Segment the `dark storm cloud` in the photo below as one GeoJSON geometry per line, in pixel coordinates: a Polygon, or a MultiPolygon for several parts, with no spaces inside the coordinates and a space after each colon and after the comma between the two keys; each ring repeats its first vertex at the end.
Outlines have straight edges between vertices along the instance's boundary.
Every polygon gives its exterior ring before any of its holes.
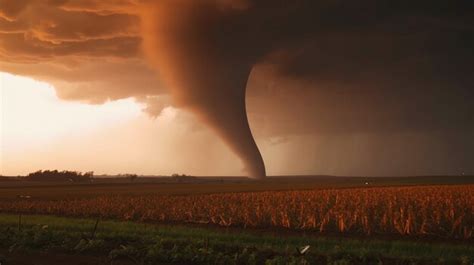
{"type": "Polygon", "coordinates": [[[28,76],[51,83],[56,87],[59,96],[64,99],[77,100],[98,103],[111,99],[117,99],[129,97],[141,97],[151,94],[160,94],[164,91],[159,84],[155,75],[146,64],[141,55],[141,38],[139,30],[139,17],[131,12],[134,1],[60,1],[27,0],[23,1],[0,1],[0,70],[16,74],[28,76]]]}
{"type": "Polygon", "coordinates": [[[58,57],[71,55],[78,57],[132,57],[137,56],[140,39],[132,37],[120,37],[100,39],[96,39],[81,41],[63,41],[58,44],[33,38],[31,39],[25,39],[24,33],[0,33],[1,40],[0,43],[4,52],[0,53],[4,61],[14,62],[23,59],[31,59],[31,61],[49,59],[53,59],[58,57]]]}
{"type": "MultiPolygon", "coordinates": [[[[299,19],[300,32],[292,39],[287,40],[260,63],[263,67],[255,68],[249,84],[249,96],[261,97],[269,92],[266,101],[255,100],[255,104],[250,106],[252,112],[259,116],[273,132],[292,133],[374,131],[464,129],[473,127],[474,108],[472,106],[474,77],[469,73],[474,66],[474,22],[472,1],[433,1],[425,2],[400,1],[394,2],[386,1],[366,2],[362,3],[329,5],[325,8],[306,8],[313,11],[313,16],[308,16],[306,22],[304,12],[299,19]],[[284,111],[289,108],[295,111],[284,111]]],[[[313,2],[308,5],[318,5],[313,2]]]]}
{"type": "Polygon", "coordinates": [[[6,0],[1,0],[0,3],[0,18],[3,18],[9,20],[15,20],[15,19],[20,12],[27,6],[30,1],[28,0],[20,0],[16,1],[6,0]]]}
{"type": "MultiPolygon", "coordinates": [[[[2,1],[0,7],[0,70],[53,80],[63,98],[96,101],[125,97],[152,98],[163,93],[162,85],[158,84],[150,70],[141,62],[145,60],[139,47],[145,46],[146,59],[152,62],[177,106],[189,109],[215,130],[242,159],[252,176],[265,176],[264,165],[248,125],[245,98],[248,93],[249,116],[254,120],[257,134],[270,135],[309,134],[317,132],[348,133],[366,131],[372,132],[462,130],[472,130],[474,111],[472,106],[474,77],[471,72],[474,67],[474,2],[466,0],[446,1],[401,1],[265,0],[213,0],[101,1],[97,0],[25,1],[2,1]],[[125,83],[123,75],[116,72],[130,74],[125,83]],[[42,67],[32,64],[41,62],[42,67]]],[[[156,114],[162,109],[163,101],[143,100],[149,104],[148,111],[156,114]]]]}
{"type": "MultiPolygon", "coordinates": [[[[469,52],[472,46],[472,28],[471,3],[467,1],[444,2],[426,1],[365,1],[361,2],[341,1],[262,1],[201,1],[161,1],[146,9],[144,20],[149,29],[144,35],[146,47],[179,104],[192,110],[213,127],[245,161],[253,175],[264,175],[262,163],[248,126],[244,101],[247,77],[256,65],[274,64],[275,73],[273,79],[282,77],[297,80],[280,92],[295,100],[282,109],[282,104],[262,119],[273,126],[280,126],[285,133],[297,132],[310,133],[318,130],[339,132],[407,130],[427,130],[469,126],[473,111],[470,104],[472,77],[464,70],[472,68],[473,59],[469,52]],[[323,94],[328,102],[340,104],[315,103],[323,94]],[[274,114],[284,108],[282,115],[274,114]],[[290,112],[291,118],[285,118],[290,112]]],[[[262,109],[263,101],[272,99],[264,95],[256,101],[255,113],[262,109]]]]}

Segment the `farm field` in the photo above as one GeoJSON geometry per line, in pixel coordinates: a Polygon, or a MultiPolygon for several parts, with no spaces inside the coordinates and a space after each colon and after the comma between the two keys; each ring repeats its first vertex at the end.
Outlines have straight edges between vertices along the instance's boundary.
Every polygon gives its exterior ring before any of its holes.
{"type": "Polygon", "coordinates": [[[0,253],[0,258],[5,264],[26,265],[33,264],[37,265],[88,264],[121,264],[125,265],[140,264],[281,264],[446,264],[471,264],[474,257],[474,246],[470,244],[397,240],[362,239],[338,237],[317,237],[303,234],[283,236],[265,232],[240,231],[193,227],[178,225],[155,225],[130,222],[100,221],[95,229],[96,219],[70,218],[34,215],[24,215],[21,230],[17,230],[18,222],[18,215],[0,214],[0,253]],[[310,246],[309,250],[303,255],[298,252],[305,246],[310,246]]]}
{"type": "Polygon", "coordinates": [[[97,217],[110,219],[170,223],[210,224],[220,226],[229,226],[245,228],[277,228],[309,231],[318,233],[355,234],[369,236],[373,234],[384,235],[428,237],[472,240],[473,236],[474,222],[474,185],[455,186],[374,187],[370,188],[336,189],[297,191],[277,191],[196,195],[179,196],[175,195],[139,195],[127,196],[105,195],[92,198],[48,200],[21,199],[13,201],[0,201],[0,208],[3,212],[16,213],[49,214],[62,216],[85,217],[97,217]]]}
{"type": "Polygon", "coordinates": [[[66,198],[82,198],[99,196],[104,194],[113,195],[179,195],[239,192],[286,190],[308,190],[334,188],[341,188],[387,186],[437,185],[474,184],[474,176],[433,176],[411,177],[345,177],[323,176],[281,176],[279,177],[268,177],[263,180],[254,180],[246,178],[232,177],[202,177],[182,182],[178,182],[168,177],[148,177],[139,178],[133,182],[124,178],[96,178],[93,183],[77,183],[37,181],[24,181],[19,178],[0,178],[0,200],[16,199],[20,195],[28,195],[35,199],[45,199],[52,200],[66,198]]]}
{"type": "Polygon", "coordinates": [[[19,250],[28,249],[34,255],[78,255],[95,264],[110,264],[121,256],[131,264],[427,264],[471,264],[474,260],[474,184],[464,179],[450,179],[444,184],[437,179],[413,178],[398,183],[393,179],[348,178],[344,180],[323,178],[295,179],[280,178],[273,182],[236,179],[226,181],[196,180],[192,183],[150,182],[125,183],[111,180],[107,183],[79,184],[50,183],[46,185],[7,185],[0,188],[0,228],[3,234],[0,253],[12,259],[19,250]],[[162,246],[162,236],[139,241],[135,233],[141,229],[159,231],[170,231],[162,246]],[[310,245],[309,253],[301,255],[295,249],[310,245]],[[211,248],[208,242],[220,242],[211,248]],[[179,255],[184,252],[192,253],[185,257],[179,255]]]}

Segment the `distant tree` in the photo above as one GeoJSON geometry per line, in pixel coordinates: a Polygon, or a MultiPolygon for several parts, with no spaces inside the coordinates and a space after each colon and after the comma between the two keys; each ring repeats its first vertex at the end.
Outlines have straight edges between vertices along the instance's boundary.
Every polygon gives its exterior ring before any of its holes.
{"type": "Polygon", "coordinates": [[[196,178],[196,177],[191,176],[184,174],[179,174],[175,173],[171,175],[172,178],[178,182],[191,182],[197,179],[196,178]]]}
{"type": "Polygon", "coordinates": [[[127,174],[126,176],[131,182],[135,182],[138,177],[138,175],[136,174],[127,174]]]}
{"type": "Polygon", "coordinates": [[[84,177],[90,179],[88,180],[92,180],[94,177],[94,171],[89,171],[85,173],[84,173],[83,177],[84,175],[84,177]]]}
{"type": "Polygon", "coordinates": [[[38,181],[60,181],[81,182],[90,181],[93,176],[93,171],[83,174],[80,172],[62,170],[64,171],[52,170],[38,170],[38,171],[28,174],[26,177],[27,180],[38,181]]]}

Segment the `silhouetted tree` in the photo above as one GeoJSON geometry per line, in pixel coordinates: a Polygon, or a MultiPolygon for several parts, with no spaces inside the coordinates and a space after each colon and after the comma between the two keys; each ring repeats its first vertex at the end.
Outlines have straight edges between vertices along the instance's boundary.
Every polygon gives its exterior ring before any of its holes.
{"type": "Polygon", "coordinates": [[[38,181],[60,181],[81,182],[90,181],[93,176],[93,172],[91,171],[84,174],[80,172],[62,170],[64,171],[52,170],[47,170],[43,171],[39,170],[29,174],[26,177],[27,180],[38,181]]]}
{"type": "Polygon", "coordinates": [[[127,177],[131,180],[129,181],[133,182],[138,178],[137,174],[128,174],[127,177]]]}
{"type": "Polygon", "coordinates": [[[197,179],[193,176],[189,176],[185,174],[179,174],[175,173],[171,175],[172,179],[176,180],[178,182],[191,182],[197,179]]]}

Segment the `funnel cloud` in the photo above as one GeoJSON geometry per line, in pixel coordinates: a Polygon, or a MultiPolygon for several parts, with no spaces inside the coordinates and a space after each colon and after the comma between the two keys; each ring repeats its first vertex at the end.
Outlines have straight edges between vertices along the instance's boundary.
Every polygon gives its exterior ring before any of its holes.
{"type": "Polygon", "coordinates": [[[235,12],[237,17],[241,9],[231,4],[220,3],[216,1],[162,1],[144,10],[144,43],[145,51],[156,65],[174,97],[176,105],[194,112],[200,120],[212,127],[228,145],[241,159],[249,176],[263,179],[266,175],[264,162],[252,134],[247,117],[246,104],[246,92],[247,82],[251,71],[258,58],[259,54],[254,50],[247,47],[248,53],[243,54],[238,50],[247,48],[240,45],[246,38],[238,28],[229,28],[224,24],[235,12]]]}

